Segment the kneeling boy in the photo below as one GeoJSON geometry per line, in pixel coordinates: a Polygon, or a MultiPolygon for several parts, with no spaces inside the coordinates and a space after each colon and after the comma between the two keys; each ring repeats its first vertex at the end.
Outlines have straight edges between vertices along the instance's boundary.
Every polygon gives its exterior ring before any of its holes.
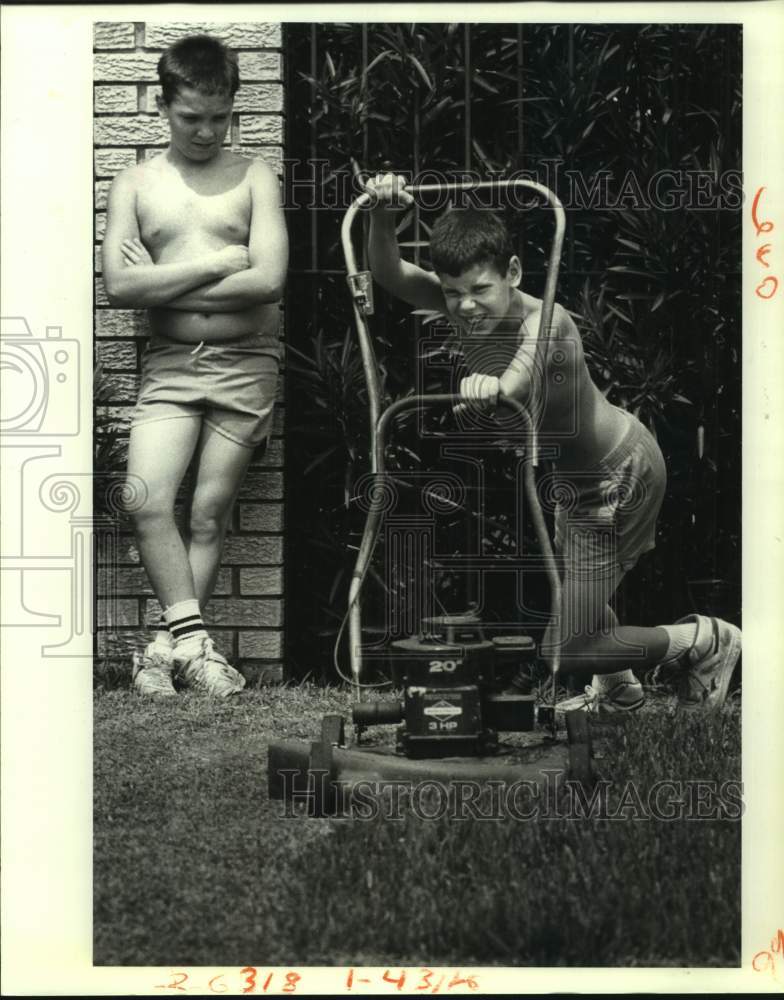
{"type": "Polygon", "coordinates": [[[562,306],[555,305],[542,372],[534,372],[542,302],[520,290],[522,271],[503,222],[489,211],[456,208],[439,217],[431,233],[430,254],[435,274],[401,259],[395,233],[394,211],[413,203],[403,178],[387,175],[367,184],[373,199],[368,255],[373,276],[382,287],[415,307],[440,312],[452,322],[460,337],[470,374],[461,380],[459,392],[469,404],[495,407],[500,393],[529,406],[534,391],[539,401],[536,416],[539,433],[558,443],[554,491],[571,502],[555,507],[555,546],[563,584],[561,621],[552,621],[542,646],[546,654],[558,642],[564,671],[590,666],[594,672],[592,685],[569,705],[603,713],[632,711],[644,703],[642,686],[631,669],[617,669],[632,658],[640,671],[667,666],[677,675],[678,703],[682,709],[715,709],[723,704],[740,648],[740,629],[719,619],[691,614],[673,625],[650,627],[620,625],[608,602],[625,574],[655,543],[655,524],[666,486],[666,469],[657,441],[631,413],[609,403],[590,377],[576,326],[562,306]]]}

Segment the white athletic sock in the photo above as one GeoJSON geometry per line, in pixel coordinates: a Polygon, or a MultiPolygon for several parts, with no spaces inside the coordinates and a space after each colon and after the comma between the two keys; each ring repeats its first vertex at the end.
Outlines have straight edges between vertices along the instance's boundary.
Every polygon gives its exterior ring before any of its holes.
{"type": "Polygon", "coordinates": [[[693,646],[697,636],[697,627],[696,622],[676,625],[667,625],[661,626],[666,632],[668,636],[668,649],[662,662],[666,663],[675,659],[693,646]]]}
{"type": "Polygon", "coordinates": [[[607,673],[593,676],[591,684],[594,689],[598,692],[604,694],[608,693],[611,689],[622,683],[635,684],[639,682],[631,669],[625,669],[620,671],[612,673],[607,673]]]}
{"type": "Polygon", "coordinates": [[[195,651],[200,648],[203,640],[208,637],[199,608],[198,601],[194,599],[179,602],[165,609],[164,614],[170,632],[173,639],[175,649],[179,654],[192,647],[195,651]]]}
{"type": "Polygon", "coordinates": [[[174,640],[166,622],[165,616],[162,614],[158,624],[157,630],[153,641],[158,645],[172,647],[174,646],[174,640]]]}

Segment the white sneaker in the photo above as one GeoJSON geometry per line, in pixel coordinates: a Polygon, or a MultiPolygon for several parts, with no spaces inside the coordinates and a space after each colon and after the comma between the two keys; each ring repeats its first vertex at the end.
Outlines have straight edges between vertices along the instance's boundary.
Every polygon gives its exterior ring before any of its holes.
{"type": "Polygon", "coordinates": [[[720,619],[697,615],[688,615],[677,623],[695,622],[698,628],[693,646],[677,659],[680,670],[677,687],[677,709],[683,711],[707,710],[714,711],[724,704],[734,668],[741,651],[741,632],[737,627],[720,619]]]}
{"type": "Polygon", "coordinates": [[[176,646],[173,655],[173,661],[179,678],[185,686],[215,697],[228,697],[241,691],[245,686],[245,679],[221,654],[216,651],[211,638],[204,638],[196,650],[187,646],[178,651],[176,646]]]}
{"type": "Polygon", "coordinates": [[[154,697],[165,697],[176,696],[176,691],[172,683],[173,671],[173,665],[170,648],[163,650],[160,644],[150,642],[142,654],[137,651],[133,652],[132,686],[135,691],[142,695],[154,697]]]}
{"type": "Polygon", "coordinates": [[[562,701],[556,704],[556,712],[579,711],[590,712],[599,715],[612,715],[622,713],[628,713],[638,709],[644,704],[644,698],[642,686],[639,682],[632,683],[621,681],[607,692],[599,692],[590,685],[586,686],[583,694],[562,701]]]}

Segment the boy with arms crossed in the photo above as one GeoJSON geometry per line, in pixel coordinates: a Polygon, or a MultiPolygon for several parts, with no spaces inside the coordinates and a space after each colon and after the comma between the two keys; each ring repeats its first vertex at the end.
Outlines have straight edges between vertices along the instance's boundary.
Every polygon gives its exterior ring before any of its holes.
{"type": "Polygon", "coordinates": [[[528,405],[541,394],[535,420],[540,432],[558,443],[554,481],[575,499],[572,512],[555,505],[555,548],[563,585],[561,622],[551,622],[542,647],[546,653],[559,643],[563,671],[590,666],[595,674],[585,694],[560,707],[579,708],[604,714],[631,711],[643,705],[643,689],[631,669],[617,669],[630,659],[642,670],[665,667],[676,674],[679,709],[718,709],[723,703],[740,650],[741,634],[738,628],[719,619],[690,614],[673,625],[642,627],[620,625],[608,602],[625,574],[655,543],[655,524],[665,491],[666,468],[655,438],[632,414],[608,402],[588,373],[577,328],[563,307],[555,305],[543,373],[534,370],[542,302],[520,290],[522,271],[502,221],[488,211],[455,208],[438,218],[429,241],[434,274],[401,259],[395,232],[395,211],[414,203],[403,178],[388,174],[367,184],[373,197],[368,254],[373,276],[387,291],[418,308],[437,311],[449,319],[458,331],[471,374],[461,380],[459,391],[467,404],[492,409],[501,394],[528,405]]]}
{"type": "Polygon", "coordinates": [[[255,449],[270,433],[280,357],[279,310],[287,266],[288,244],[277,179],[266,163],[237,156],[223,148],[239,80],[236,57],[217,39],[199,34],[178,41],[165,52],[157,65],[162,87],[157,106],[170,127],[170,144],[162,154],[120,172],[110,190],[103,254],[104,282],[113,306],[149,309],[151,341],[143,357],[141,387],[132,418],[128,462],[130,486],[141,481],[144,498],[133,516],[141,560],[164,611],[155,640],[134,657],[133,686],[140,694],[174,696],[173,675],[186,686],[219,697],[242,690],[246,681],[214,647],[201,616],[214,587],[233,502],[255,449]],[[178,487],[195,455],[196,475],[186,539],[181,538],[173,516],[178,487]]]}

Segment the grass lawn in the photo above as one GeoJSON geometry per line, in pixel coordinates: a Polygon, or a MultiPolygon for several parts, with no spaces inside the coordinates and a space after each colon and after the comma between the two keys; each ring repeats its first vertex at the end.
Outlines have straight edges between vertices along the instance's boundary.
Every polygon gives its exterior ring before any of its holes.
{"type": "MultiPolygon", "coordinates": [[[[347,692],[306,685],[252,690],[229,702],[214,702],[189,694],[158,703],[145,702],[126,690],[96,691],[94,710],[94,961],[96,965],[269,965],[737,966],[740,952],[740,822],[730,819],[576,819],[426,820],[407,813],[402,820],[284,818],[282,803],[267,801],[266,752],[270,739],[317,739],[321,714],[349,710],[347,692]]],[[[611,797],[632,777],[643,800],[656,781],[740,781],[740,713],[736,704],[713,718],[672,718],[654,704],[608,741],[597,764],[614,782],[611,797]]]]}

